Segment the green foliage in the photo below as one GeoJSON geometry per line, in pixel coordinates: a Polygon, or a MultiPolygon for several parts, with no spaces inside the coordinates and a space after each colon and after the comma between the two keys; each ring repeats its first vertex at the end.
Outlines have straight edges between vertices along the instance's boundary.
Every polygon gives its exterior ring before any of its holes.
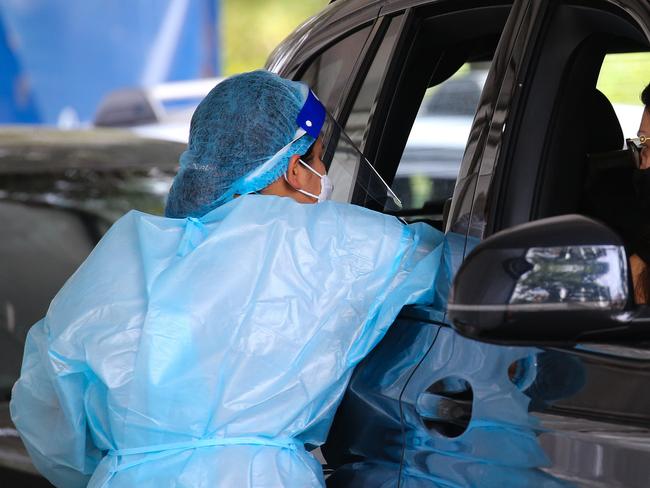
{"type": "Polygon", "coordinates": [[[263,67],[266,60],[271,51],[300,24],[309,17],[321,10],[327,5],[328,0],[223,0],[221,4],[221,22],[223,50],[223,74],[228,75],[263,67]]]}
{"type": "Polygon", "coordinates": [[[646,85],[650,82],[650,53],[646,52],[640,53],[611,54],[606,56],[601,69],[598,81],[597,88],[605,94],[612,103],[617,103],[639,105],[641,104],[640,97],[641,92],[646,85]]]}

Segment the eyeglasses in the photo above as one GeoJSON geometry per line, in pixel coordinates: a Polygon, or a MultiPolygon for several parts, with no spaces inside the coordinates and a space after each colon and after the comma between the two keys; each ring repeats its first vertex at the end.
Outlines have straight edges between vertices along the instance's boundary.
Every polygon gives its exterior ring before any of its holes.
{"type": "Polygon", "coordinates": [[[626,139],[627,146],[631,154],[634,161],[636,167],[640,169],[641,163],[641,152],[647,148],[650,138],[646,136],[640,136],[639,138],[626,139]]]}

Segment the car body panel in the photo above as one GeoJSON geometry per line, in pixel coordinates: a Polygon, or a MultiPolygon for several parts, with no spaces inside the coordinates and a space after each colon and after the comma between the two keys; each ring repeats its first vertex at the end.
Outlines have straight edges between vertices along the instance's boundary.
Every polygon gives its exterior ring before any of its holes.
{"type": "Polygon", "coordinates": [[[92,250],[103,234],[115,220],[132,208],[151,213],[162,213],[165,198],[178,165],[178,158],[186,145],[168,141],[143,138],[125,130],[107,129],[63,131],[25,126],[3,128],[0,132],[0,216],[4,230],[0,248],[3,263],[0,269],[0,427],[0,479],[4,486],[52,486],[38,475],[10,419],[9,402],[12,386],[19,374],[26,335],[31,325],[44,316],[53,297],[92,250]]]}
{"type": "Polygon", "coordinates": [[[283,41],[270,55],[266,63],[266,68],[287,77],[288,73],[288,62],[294,67],[304,62],[326,46],[334,42],[351,31],[373,22],[379,14],[382,4],[381,0],[358,1],[354,0],[348,1],[343,0],[331,3],[319,13],[308,19],[283,41]]]}

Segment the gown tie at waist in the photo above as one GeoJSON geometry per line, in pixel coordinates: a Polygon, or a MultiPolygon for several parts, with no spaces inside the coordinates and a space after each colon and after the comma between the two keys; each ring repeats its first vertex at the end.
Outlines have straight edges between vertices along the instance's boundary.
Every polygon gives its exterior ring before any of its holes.
{"type": "Polygon", "coordinates": [[[240,437],[219,437],[193,440],[184,442],[170,443],[139,447],[113,450],[108,451],[107,455],[116,458],[141,454],[147,455],[130,462],[122,463],[115,463],[113,472],[119,472],[143,463],[166,457],[177,453],[181,451],[206,447],[222,446],[245,445],[257,445],[281,448],[282,449],[296,450],[304,447],[301,442],[293,438],[288,437],[284,438],[270,438],[258,436],[244,436],[240,437]]]}

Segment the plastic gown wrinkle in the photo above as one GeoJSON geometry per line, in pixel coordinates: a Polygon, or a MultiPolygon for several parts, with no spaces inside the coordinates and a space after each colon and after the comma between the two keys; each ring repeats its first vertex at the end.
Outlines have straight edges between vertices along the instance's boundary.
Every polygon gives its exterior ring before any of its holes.
{"type": "Polygon", "coordinates": [[[354,366],[377,344],[404,304],[434,300],[436,277],[443,258],[444,236],[424,225],[406,227],[393,218],[358,207],[332,202],[305,206],[286,198],[247,194],[197,219],[170,219],[131,212],[118,221],[56,297],[45,319],[33,327],[28,337],[21,376],[13,389],[11,415],[38,469],[57,486],[128,487],[192,486],[283,487],[323,486],[320,464],[304,450],[303,442],[316,447],[323,442],[354,366]]]}

